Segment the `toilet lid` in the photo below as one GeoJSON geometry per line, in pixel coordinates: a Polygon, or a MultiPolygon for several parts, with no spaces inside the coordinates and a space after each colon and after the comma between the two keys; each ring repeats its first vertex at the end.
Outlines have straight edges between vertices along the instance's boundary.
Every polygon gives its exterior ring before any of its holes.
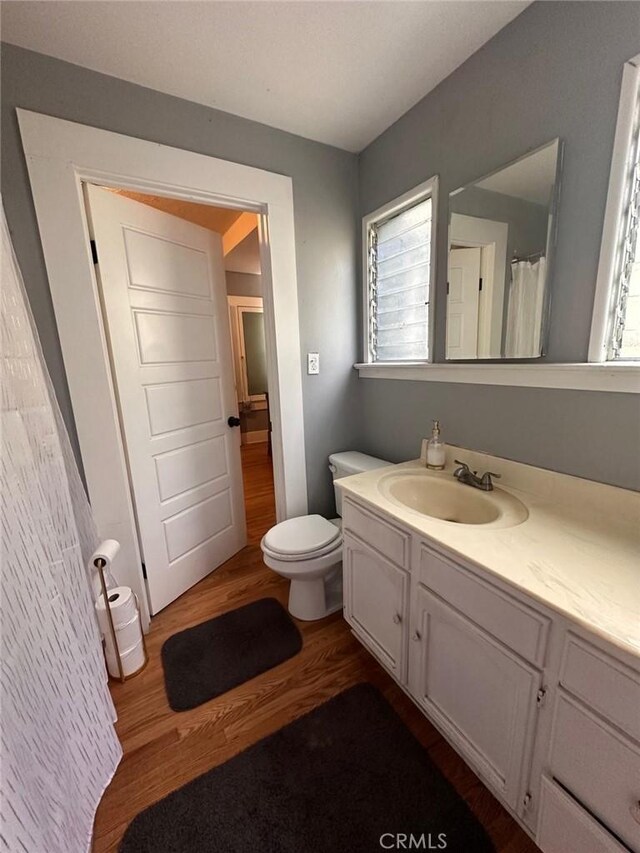
{"type": "Polygon", "coordinates": [[[341,532],[339,528],[326,519],[319,515],[308,515],[300,517],[289,519],[274,526],[264,537],[264,543],[270,551],[285,554],[303,554],[316,551],[324,548],[340,538],[341,532]]]}

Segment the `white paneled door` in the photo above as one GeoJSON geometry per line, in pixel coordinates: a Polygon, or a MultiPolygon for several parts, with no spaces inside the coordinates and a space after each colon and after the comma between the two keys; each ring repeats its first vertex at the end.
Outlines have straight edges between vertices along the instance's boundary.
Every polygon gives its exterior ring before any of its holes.
{"type": "Polygon", "coordinates": [[[476,358],[478,354],[478,325],[481,248],[452,249],[449,254],[446,341],[447,359],[461,359],[476,358]]]}
{"type": "Polygon", "coordinates": [[[221,237],[215,233],[102,188],[87,185],[87,194],[98,257],[98,271],[118,402],[152,614],[160,610],[246,545],[239,430],[228,425],[228,417],[237,416],[221,237]]]}

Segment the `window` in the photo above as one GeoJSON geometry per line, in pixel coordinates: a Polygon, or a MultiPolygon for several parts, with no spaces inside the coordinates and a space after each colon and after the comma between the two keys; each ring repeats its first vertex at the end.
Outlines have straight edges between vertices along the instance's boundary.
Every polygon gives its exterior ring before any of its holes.
{"type": "Polygon", "coordinates": [[[589,356],[591,361],[619,361],[640,360],[640,84],[639,57],[625,65],[616,132],[600,259],[594,316],[589,356]]]}
{"type": "Polygon", "coordinates": [[[430,326],[430,296],[432,292],[434,229],[433,223],[437,201],[436,197],[437,179],[436,177],[363,219],[364,232],[366,291],[365,351],[369,362],[413,362],[430,360],[431,343],[430,326]]]}

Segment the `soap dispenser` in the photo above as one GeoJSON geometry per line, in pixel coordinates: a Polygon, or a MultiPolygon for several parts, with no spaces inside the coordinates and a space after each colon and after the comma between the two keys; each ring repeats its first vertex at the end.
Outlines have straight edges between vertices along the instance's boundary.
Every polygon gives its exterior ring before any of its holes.
{"type": "Polygon", "coordinates": [[[445,445],[441,437],[440,424],[438,420],[434,420],[431,436],[427,443],[426,466],[428,469],[441,470],[445,468],[445,445]]]}

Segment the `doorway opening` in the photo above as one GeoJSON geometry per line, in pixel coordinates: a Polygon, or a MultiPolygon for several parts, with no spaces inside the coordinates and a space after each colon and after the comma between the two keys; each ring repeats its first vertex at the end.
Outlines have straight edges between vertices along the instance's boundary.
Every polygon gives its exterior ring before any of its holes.
{"type": "Polygon", "coordinates": [[[253,273],[246,268],[250,246],[241,247],[241,257],[235,256],[233,250],[227,262],[227,294],[241,435],[241,451],[248,544],[257,546],[268,529],[276,523],[274,484],[273,478],[271,425],[263,303],[259,267],[259,256],[253,263],[253,273]]]}
{"type": "Polygon", "coordinates": [[[254,212],[186,201],[122,188],[102,187],[86,183],[84,188],[100,301],[140,551],[145,571],[145,584],[151,613],[156,613],[249,543],[255,545],[276,517],[268,399],[268,355],[265,340],[258,219],[254,212]]]}

